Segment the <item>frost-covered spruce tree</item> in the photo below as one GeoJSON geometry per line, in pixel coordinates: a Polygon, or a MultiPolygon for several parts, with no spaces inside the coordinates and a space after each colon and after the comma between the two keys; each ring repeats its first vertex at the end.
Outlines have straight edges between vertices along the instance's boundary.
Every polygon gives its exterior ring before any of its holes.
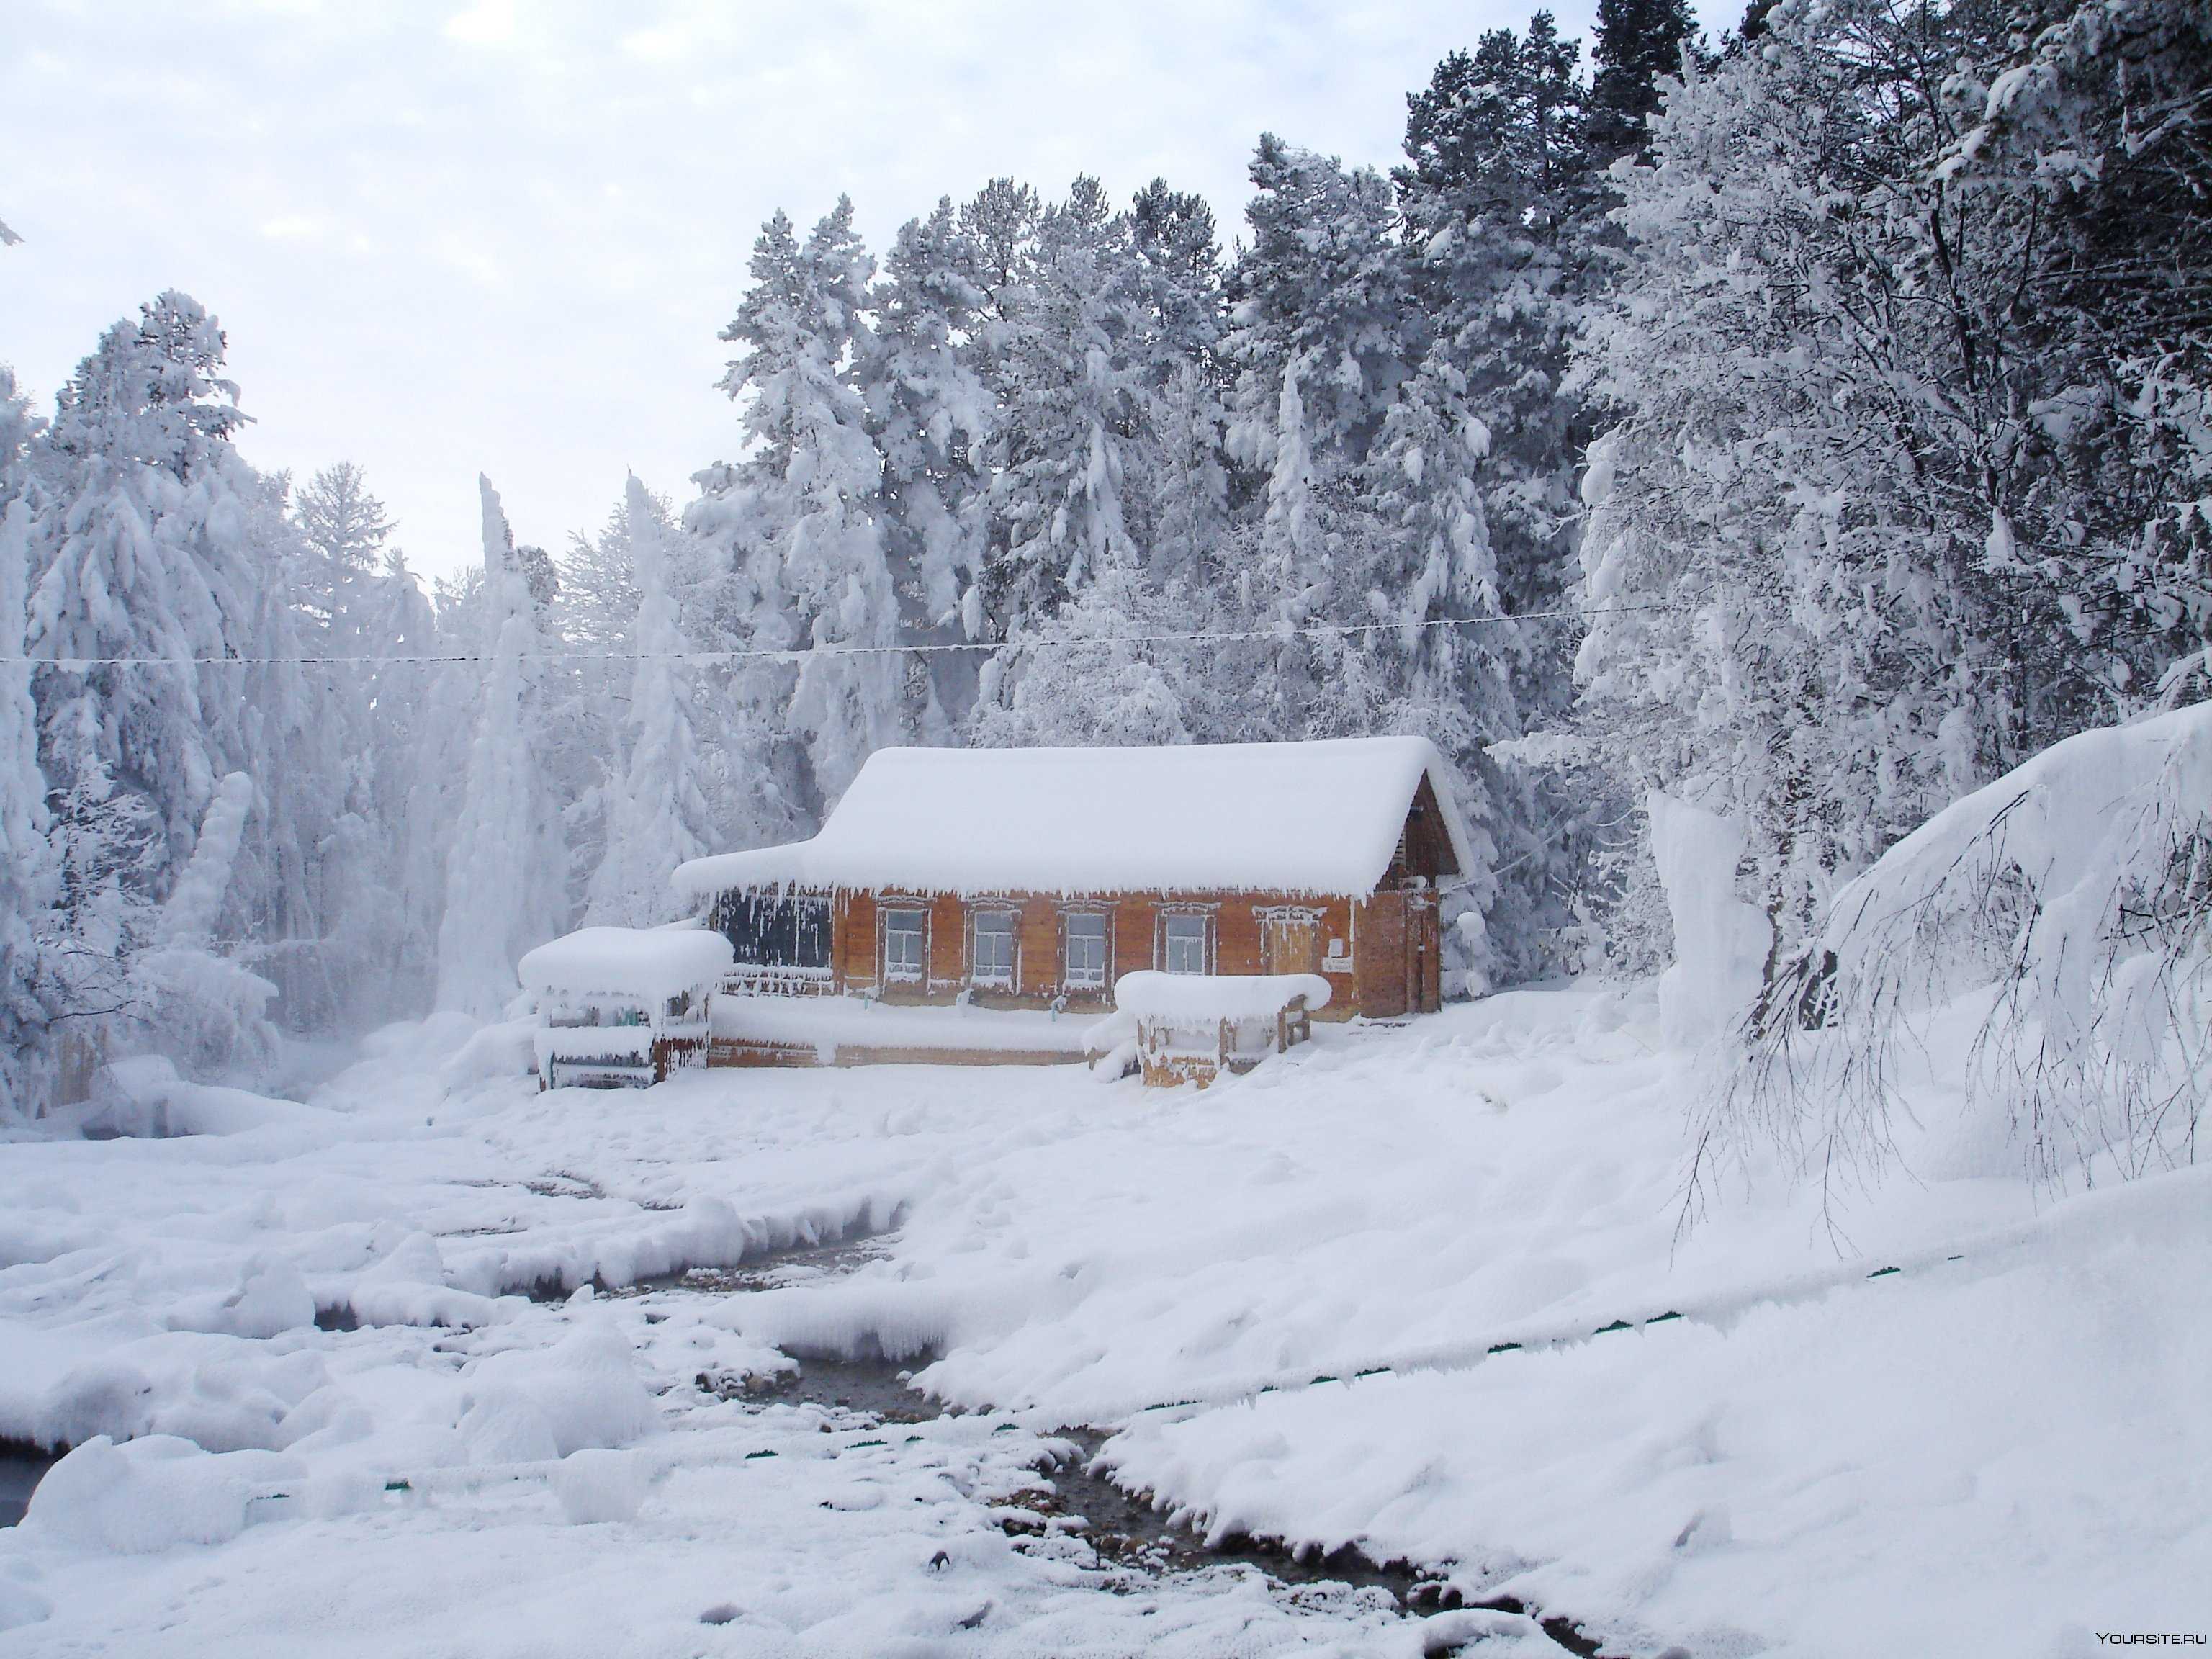
{"type": "Polygon", "coordinates": [[[423,860],[421,843],[450,823],[450,816],[419,811],[414,797],[432,712],[425,706],[438,670],[423,660],[436,643],[433,610],[392,538],[396,528],[358,466],[341,462],[319,471],[292,497],[292,522],[307,550],[292,574],[292,601],[281,622],[301,652],[338,659],[317,672],[325,693],[311,737],[335,763],[308,787],[325,791],[331,819],[311,848],[313,906],[319,930],[311,961],[300,963],[284,988],[288,1021],[312,989],[337,1023],[370,1024],[422,1012],[434,970],[437,882],[425,896],[408,869],[423,860]]]}
{"type": "MultiPolygon", "coordinates": [[[[1411,96],[1404,149],[1408,161],[1395,173],[1414,293],[1433,330],[1427,357],[1433,373],[1461,382],[1454,396],[1486,434],[1477,478],[1504,608],[1518,613],[1553,609],[1573,579],[1574,471],[1589,434],[1577,399],[1561,394],[1571,331],[1599,276],[1589,240],[1597,195],[1581,135],[1583,89],[1575,76],[1577,43],[1559,40],[1549,14],[1537,12],[1522,37],[1505,29],[1487,33],[1473,53],[1454,53],[1437,65],[1430,87],[1411,96]]],[[[1570,687],[1558,630],[1535,629],[1517,690],[1531,711],[1564,709],[1570,687]]]]}
{"type": "Polygon", "coordinates": [[[1015,636],[1102,571],[1135,559],[1122,508],[1126,443],[1138,405],[1127,356],[1136,328],[1133,286],[1138,276],[1127,227],[1097,179],[1084,175],[1040,214],[1012,280],[994,291],[994,319],[986,330],[1002,413],[994,448],[994,516],[986,604],[1004,634],[1015,636]]]}
{"type": "MultiPolygon", "coordinates": [[[[1392,398],[1419,357],[1418,342],[1410,346],[1404,265],[1395,246],[1393,206],[1388,183],[1370,170],[1346,172],[1334,160],[1296,149],[1269,135],[1261,139],[1249,171],[1257,192],[1247,212],[1254,239],[1231,272],[1230,291],[1237,325],[1224,344],[1238,371],[1228,444],[1232,459],[1262,483],[1257,561],[1238,574],[1241,602],[1291,628],[1313,621],[1345,620],[1341,602],[1361,598],[1356,579],[1348,593],[1341,580],[1347,538],[1358,533],[1357,476],[1380,437],[1392,398]]],[[[1308,647],[1291,640],[1279,652],[1271,676],[1284,721],[1295,728],[1328,671],[1308,647]]]]}
{"type": "Polygon", "coordinates": [[[290,1029],[327,1030],[352,1010],[352,969],[331,957],[325,925],[331,887],[349,878],[337,837],[340,822],[369,805],[362,768],[373,739],[374,711],[365,707],[355,672],[301,660],[330,655],[328,612],[310,605],[325,598],[317,553],[287,512],[288,479],[265,478],[248,514],[246,545],[258,574],[244,661],[234,672],[240,702],[239,762],[252,787],[258,832],[232,861],[229,938],[245,940],[258,970],[281,994],[277,1017],[290,1029]]]}
{"type": "Polygon", "coordinates": [[[1650,126],[1662,103],[1661,82],[1681,71],[1684,49],[1695,40],[1695,24],[1686,0],[1598,0],[1594,46],[1595,71],[1589,94],[1583,137],[1601,167],[1625,155],[1647,159],[1650,126]]]}
{"type": "Polygon", "coordinates": [[[641,599],[631,631],[636,657],[624,725],[629,738],[626,766],[608,785],[605,853],[590,882],[586,919],[593,923],[645,927],[671,919],[678,904],[669,878],[678,864],[709,851],[710,808],[697,781],[701,764],[693,725],[695,688],[672,586],[668,532],[659,522],[646,487],[632,474],[627,489],[630,565],[641,599]]]}
{"type": "MultiPolygon", "coordinates": [[[[1500,29],[1438,64],[1429,86],[1409,97],[1404,164],[1395,172],[1410,286],[1431,331],[1421,364],[1388,417],[1389,458],[1370,471],[1370,491],[1386,522],[1441,528],[1457,520],[1456,498],[1471,489],[1486,543],[1491,598],[1457,614],[1493,606],[1511,622],[1431,632],[1455,636],[1474,732],[1485,744],[1561,720],[1572,705],[1571,654],[1580,628],[1560,612],[1577,580],[1574,474],[1589,434],[1582,400],[1562,392],[1572,329],[1610,267],[1595,246],[1602,200],[1585,149],[1577,43],[1560,40],[1549,14],[1535,13],[1523,34],[1500,29]],[[1420,479],[1407,477],[1402,462],[1418,454],[1420,479]],[[1455,429],[1464,443],[1421,436],[1455,429]]],[[[1492,827],[1511,877],[1497,900],[1498,934],[1518,953],[1510,971],[1542,971],[1570,922],[1586,842],[1612,804],[1568,780],[1486,758],[1480,764],[1498,807],[1492,827]]],[[[1401,580],[1378,586],[1408,596],[1433,584],[1401,580]]]]}
{"type": "Polygon", "coordinates": [[[483,477],[482,690],[461,808],[447,860],[444,912],[439,933],[437,1006],[483,1018],[495,1017],[519,988],[515,966],[521,954],[560,932],[566,915],[563,848],[558,819],[545,787],[538,680],[543,645],[533,603],[496,490],[483,477]]]}
{"type": "MultiPolygon", "coordinates": [[[[983,465],[996,421],[994,398],[961,347],[975,329],[987,301],[975,277],[975,260],[949,198],[927,217],[902,227],[872,298],[878,320],[862,370],[864,393],[883,467],[878,524],[899,599],[902,638],[941,646],[964,642],[981,628],[981,597],[976,586],[982,566],[988,480],[983,465]]],[[[915,733],[925,741],[945,742],[966,718],[975,697],[975,653],[939,650],[920,659],[927,687],[914,718],[915,733]]]]}
{"type": "Polygon", "coordinates": [[[1138,327],[1128,353],[1139,411],[1125,465],[1124,518],[1155,586],[1208,580],[1224,545],[1229,513],[1225,440],[1230,374],[1221,347],[1228,322],[1213,216],[1203,199],[1155,179],[1134,197],[1127,218],[1137,266],[1133,274],[1138,327]]]}
{"type": "Polygon", "coordinates": [[[720,384],[739,404],[750,452],[744,460],[700,474],[703,495],[686,521],[723,550],[746,612],[742,627],[756,647],[793,650],[792,666],[756,678],[747,702],[776,711],[781,746],[795,765],[788,793],[816,813],[827,812],[873,748],[895,741],[903,729],[903,666],[896,653],[898,605],[873,514],[883,477],[855,367],[868,356],[866,310],[872,263],[854,231],[852,204],[842,199],[800,245],[781,212],[765,226],[750,261],[751,286],[722,337],[742,346],[720,384]]]}
{"type": "Polygon", "coordinates": [[[387,546],[394,528],[383,503],[369,491],[362,469],[349,460],[321,469],[293,495],[293,520],[308,549],[308,567],[300,572],[298,604],[321,623],[332,654],[358,654],[363,628],[376,609],[372,595],[385,570],[387,546]]]}
{"type": "Polygon", "coordinates": [[[34,1115],[46,1102],[52,1056],[47,1045],[57,992],[49,935],[58,878],[47,837],[46,783],[37,755],[37,718],[24,637],[33,516],[26,450],[35,428],[26,400],[17,393],[13,372],[0,365],[0,1118],[34,1115]]]}
{"type": "Polygon", "coordinates": [[[40,537],[43,560],[29,600],[28,647],[36,659],[42,755],[64,865],[63,927],[92,957],[118,957],[126,947],[130,913],[161,901],[188,855],[215,781],[239,751],[239,687],[222,661],[242,653],[256,608],[256,571],[246,538],[260,485],[229,441],[242,421],[234,385],[222,378],[224,335],[196,301],[170,291],[143,307],[140,320],[112,326],[64,388],[37,461],[49,493],[40,537]]]}

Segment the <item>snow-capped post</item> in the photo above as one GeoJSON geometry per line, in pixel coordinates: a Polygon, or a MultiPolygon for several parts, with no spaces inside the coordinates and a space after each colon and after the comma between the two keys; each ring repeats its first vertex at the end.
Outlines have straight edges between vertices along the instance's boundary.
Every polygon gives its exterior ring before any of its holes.
{"type": "Polygon", "coordinates": [[[1729,818],[1655,790],[1646,797],[1652,848],[1674,927],[1674,960],[1657,985],[1663,1031],[1670,1043],[1694,1048],[1740,1026],[1757,1000],[1772,939],[1772,927],[1761,911],[1736,895],[1735,877],[1747,842],[1741,826],[1729,818]]]}

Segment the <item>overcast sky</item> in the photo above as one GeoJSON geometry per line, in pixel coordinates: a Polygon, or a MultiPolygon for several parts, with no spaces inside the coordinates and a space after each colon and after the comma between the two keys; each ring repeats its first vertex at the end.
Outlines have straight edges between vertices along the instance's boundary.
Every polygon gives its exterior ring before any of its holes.
{"type": "MultiPolygon", "coordinates": [[[[734,448],[733,412],[714,386],[727,350],[714,337],[733,312],[759,222],[781,205],[804,228],[848,191],[878,253],[902,220],[1009,173],[1056,195],[1079,170],[1097,173],[1120,199],[1158,173],[1210,199],[1227,239],[1242,227],[1245,161],[1261,131],[1364,163],[1395,159],[1407,92],[1445,52],[1525,16],[1527,4],[1139,0],[1065,6],[1002,0],[0,0],[0,215],[25,240],[0,251],[0,352],[43,404],[106,325],[167,286],[191,293],[222,320],[256,464],[306,473],[337,458],[357,460],[401,523],[400,539],[419,569],[441,573],[477,556],[475,473],[500,485],[520,538],[555,547],[605,518],[629,468],[684,501],[691,472],[734,448]]],[[[1587,37],[1590,6],[1558,7],[1563,30],[1587,37]]]]}

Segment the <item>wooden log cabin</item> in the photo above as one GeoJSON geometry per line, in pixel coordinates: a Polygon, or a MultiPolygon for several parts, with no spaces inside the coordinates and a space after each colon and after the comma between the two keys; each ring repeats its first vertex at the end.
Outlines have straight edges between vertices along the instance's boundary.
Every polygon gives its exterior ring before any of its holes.
{"type": "Polygon", "coordinates": [[[1139,969],[1203,975],[1322,973],[1334,993],[1324,1018],[1389,1018],[1437,1009],[1442,998],[1438,895],[1474,873],[1468,840],[1438,753],[1421,738],[1391,737],[1272,744],[1029,750],[886,749],[871,756],[819,834],[805,842],[708,857],[684,864],[676,877],[735,950],[726,990],[1015,1010],[1108,1008],[1117,977],[1139,969]]]}

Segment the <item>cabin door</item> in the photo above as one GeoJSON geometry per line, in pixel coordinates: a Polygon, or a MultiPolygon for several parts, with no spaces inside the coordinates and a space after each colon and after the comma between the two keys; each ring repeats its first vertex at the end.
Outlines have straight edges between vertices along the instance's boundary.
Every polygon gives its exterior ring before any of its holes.
{"type": "Polygon", "coordinates": [[[1407,948],[1407,1011],[1430,1013],[1440,1010],[1441,946],[1440,919],[1434,895],[1414,891],[1407,896],[1405,936],[1407,948]]]}
{"type": "Polygon", "coordinates": [[[1261,972],[1269,974],[1321,973],[1321,940],[1318,918],[1310,913],[1274,913],[1262,917],[1261,972]]]}

